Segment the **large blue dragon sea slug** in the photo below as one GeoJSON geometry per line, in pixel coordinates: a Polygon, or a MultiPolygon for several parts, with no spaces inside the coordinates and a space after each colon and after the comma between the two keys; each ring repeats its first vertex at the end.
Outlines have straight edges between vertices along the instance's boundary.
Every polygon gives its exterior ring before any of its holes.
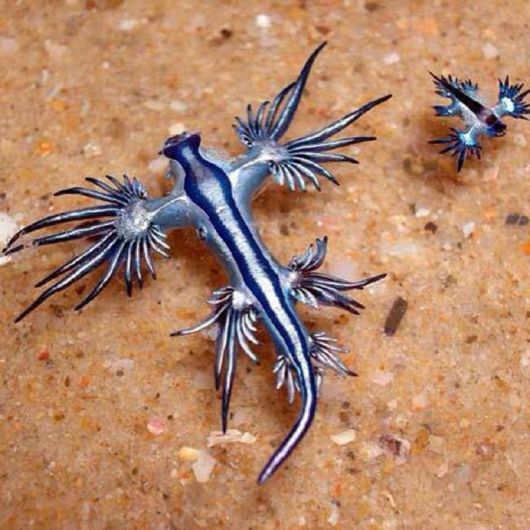
{"type": "Polygon", "coordinates": [[[500,119],[506,116],[518,119],[527,119],[526,115],[530,114],[530,103],[525,102],[526,96],[530,93],[530,89],[523,91],[524,84],[511,84],[508,75],[504,81],[499,80],[499,88],[498,99],[495,105],[490,107],[484,101],[480,95],[478,85],[470,80],[462,81],[449,75],[447,78],[443,76],[438,77],[431,73],[433,78],[437,94],[450,100],[449,105],[437,105],[433,107],[437,116],[446,117],[460,117],[463,121],[465,126],[462,130],[451,127],[451,132],[447,137],[431,140],[430,143],[443,145],[441,153],[448,153],[457,158],[457,172],[462,169],[466,157],[474,155],[480,159],[482,148],[478,140],[480,136],[492,137],[505,136],[507,125],[500,119]]]}
{"type": "Polygon", "coordinates": [[[311,54],[296,80],[280,91],[271,102],[262,103],[255,113],[248,105],[246,119],[238,118],[234,127],[247,152],[229,162],[202,148],[199,134],[184,134],[167,139],[161,152],[169,159],[169,174],[174,180],[173,190],[163,197],[149,198],[141,182],[125,176],[123,182],[109,176],[107,181],[86,178],[93,188],[73,187],[59,191],[56,195],[75,194],[95,199],[102,204],[48,216],[21,229],[9,242],[3,253],[11,254],[25,248],[19,237],[47,227],[77,221],[78,225],[62,231],[34,238],[27,244],[37,246],[90,237],[92,242],[90,246],[39,281],[36,286],[48,286],[15,320],[20,320],[54,294],[70,286],[104,263],[106,268],[97,282],[75,309],[81,309],[99,294],[120,269],[123,273],[127,294],[131,295],[133,283],[142,286],[145,266],[154,278],[155,273],[151,255],[153,251],[167,256],[166,232],[172,229],[192,227],[218,258],[227,273],[229,284],[214,291],[209,301],[213,311],[203,321],[172,335],[187,335],[216,324],[215,383],[222,394],[222,429],[226,431],[237,357],[240,351],[257,363],[252,347],[256,342],[256,323],[262,322],[274,341],[277,356],[274,369],[278,388],[286,385],[289,403],[300,392],[301,407],[294,425],[261,472],[258,483],[266,481],[289,455],[307,432],[314,418],[323,368],[329,368],[343,375],[355,375],[338,356],[343,350],[327,333],[309,333],[295,310],[297,301],[315,306],[330,305],[356,314],[364,307],[346,293],[351,290],[361,289],[383,278],[384,273],[353,282],[317,272],[325,259],[327,238],[317,239],[303,255],[294,257],[287,266],[279,264],[263,243],[253,220],[250,207],[252,199],[270,177],[292,189],[305,189],[308,182],[320,189],[321,176],[337,184],[335,177],[323,164],[329,162],[358,163],[353,157],[335,151],[340,148],[376,139],[364,136],[333,137],[374,107],[389,99],[390,95],[372,101],[317,131],[289,141],[281,141],[294,117],[312,66],[324,43],[311,54]]]}

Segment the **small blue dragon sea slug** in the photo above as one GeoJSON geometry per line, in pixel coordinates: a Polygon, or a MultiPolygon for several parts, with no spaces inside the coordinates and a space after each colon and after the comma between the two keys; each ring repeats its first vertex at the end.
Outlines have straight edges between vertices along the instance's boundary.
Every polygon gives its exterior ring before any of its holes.
{"type": "Polygon", "coordinates": [[[444,146],[440,153],[449,153],[457,158],[457,170],[460,171],[468,154],[473,155],[480,159],[482,146],[477,142],[481,135],[492,137],[504,136],[507,126],[500,118],[508,116],[518,119],[527,119],[525,115],[530,114],[530,104],[525,102],[525,97],[530,93],[530,89],[523,91],[524,84],[511,84],[507,75],[504,81],[499,80],[499,91],[497,103],[491,107],[487,106],[480,96],[478,85],[469,80],[462,81],[449,75],[447,78],[443,76],[438,77],[431,73],[436,89],[437,94],[451,101],[448,105],[437,105],[433,107],[437,116],[446,117],[461,117],[465,126],[463,130],[451,128],[451,133],[446,137],[429,141],[433,144],[440,144],[444,146]]]}
{"type": "Polygon", "coordinates": [[[295,81],[287,85],[269,102],[262,103],[255,113],[249,104],[246,118],[237,118],[234,127],[247,152],[227,162],[202,148],[199,134],[184,134],[167,139],[161,152],[169,159],[169,174],[175,183],[173,189],[165,196],[150,199],[141,183],[125,176],[123,182],[109,175],[106,180],[86,178],[93,187],[73,187],[59,191],[55,195],[76,194],[97,200],[100,204],[48,216],[21,229],[9,242],[3,253],[12,254],[26,247],[20,237],[47,227],[73,222],[78,224],[58,232],[34,238],[26,245],[39,246],[88,237],[92,241],[86,249],[50,273],[36,284],[47,288],[15,320],[20,320],[54,294],[68,287],[104,264],[104,271],[76,309],[82,308],[100,294],[117,272],[122,271],[127,293],[131,294],[134,282],[142,287],[145,266],[154,278],[153,251],[167,256],[166,231],[191,227],[219,259],[228,277],[228,285],[215,290],[209,300],[213,310],[202,322],[172,334],[180,337],[215,325],[217,330],[215,353],[215,384],[222,394],[222,430],[226,430],[237,359],[241,352],[257,363],[252,345],[256,343],[256,325],[261,322],[272,338],[276,351],[275,371],[278,388],[286,386],[289,403],[299,391],[302,403],[296,422],[259,475],[259,484],[267,480],[290,454],[307,432],[314,418],[324,367],[343,375],[355,375],[338,356],[344,350],[325,332],[309,333],[297,313],[295,303],[334,306],[356,314],[364,307],[346,293],[359,290],[383,278],[384,273],[352,282],[317,271],[326,257],[327,238],[317,239],[302,255],[294,257],[287,266],[278,263],[263,243],[252,217],[251,200],[271,177],[279,184],[286,184],[291,190],[304,189],[309,182],[319,190],[321,177],[337,184],[335,177],[324,165],[329,162],[358,163],[351,155],[335,152],[341,148],[376,139],[365,136],[333,137],[373,108],[389,99],[389,95],[374,100],[316,131],[288,141],[282,140],[297,110],[312,66],[324,43],[311,54],[295,81]]]}

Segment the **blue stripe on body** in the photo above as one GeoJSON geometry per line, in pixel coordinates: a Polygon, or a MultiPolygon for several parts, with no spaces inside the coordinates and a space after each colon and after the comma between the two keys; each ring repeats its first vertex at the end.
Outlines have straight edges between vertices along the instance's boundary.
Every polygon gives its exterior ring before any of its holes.
{"type": "MultiPolygon", "coordinates": [[[[277,274],[271,266],[243,217],[234,199],[230,181],[223,171],[207,161],[200,160],[201,164],[207,166],[215,175],[215,183],[218,184],[227,208],[220,213],[215,204],[201,189],[194,178],[185,179],[185,190],[191,200],[204,211],[219,236],[227,246],[239,268],[245,283],[261,305],[274,326],[279,332],[287,348],[285,353],[294,354],[298,349],[284,323],[271,304],[270,297],[266,295],[260,282],[269,281],[272,285],[276,300],[294,329],[303,351],[305,339],[297,316],[286,300],[277,274]],[[239,234],[242,241],[248,245],[252,253],[250,257],[241,249],[236,240],[239,234]],[[260,266],[262,271],[254,271],[250,262],[253,258],[260,266]]],[[[211,193],[213,183],[209,181],[208,185],[211,193]]],[[[189,166],[189,172],[194,170],[189,166]]]]}

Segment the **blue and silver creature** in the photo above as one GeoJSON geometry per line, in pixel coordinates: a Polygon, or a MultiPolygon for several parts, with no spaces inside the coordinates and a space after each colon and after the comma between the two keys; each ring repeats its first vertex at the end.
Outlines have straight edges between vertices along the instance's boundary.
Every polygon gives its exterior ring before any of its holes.
{"type": "Polygon", "coordinates": [[[389,95],[374,100],[317,131],[289,141],[281,141],[294,117],[312,67],[325,42],[311,54],[296,80],[288,85],[270,102],[263,102],[255,112],[249,104],[246,118],[237,118],[234,128],[247,151],[239,157],[228,161],[202,147],[200,134],[184,134],[169,138],[161,151],[169,160],[169,174],[175,183],[172,191],[161,198],[149,198],[141,182],[125,176],[123,182],[109,175],[106,180],[86,178],[93,187],[73,187],[59,191],[55,195],[81,195],[100,201],[98,205],[48,216],[21,229],[9,242],[3,253],[12,254],[27,246],[19,238],[41,229],[74,221],[81,222],[72,228],[32,239],[27,245],[39,246],[88,237],[92,239],[90,246],[39,281],[36,286],[48,286],[16,319],[17,323],[50,297],[75,283],[100,266],[106,267],[100,278],[75,309],[80,309],[99,295],[117,272],[122,271],[127,292],[131,294],[134,282],[141,288],[144,280],[144,265],[155,278],[152,251],[168,257],[167,230],[192,227],[218,258],[227,273],[229,284],[214,291],[209,301],[213,311],[198,324],[176,332],[174,336],[188,335],[215,325],[217,330],[215,353],[215,384],[222,394],[222,430],[226,431],[237,358],[241,352],[256,363],[258,359],[254,352],[256,325],[261,321],[274,341],[277,356],[274,368],[278,388],[286,386],[289,402],[293,402],[296,392],[300,392],[301,408],[294,425],[260,474],[259,484],[268,479],[289,455],[308,431],[315,414],[318,390],[325,367],[343,375],[355,376],[338,355],[345,350],[324,332],[309,333],[295,310],[296,303],[333,306],[357,314],[364,306],[348,295],[348,291],[361,289],[383,278],[385,273],[352,282],[317,271],[326,257],[327,238],[317,239],[302,255],[294,257],[286,267],[278,263],[263,243],[253,220],[250,207],[253,198],[271,177],[279,184],[286,184],[292,190],[305,189],[308,182],[319,189],[321,177],[337,184],[335,177],[323,164],[330,162],[358,163],[350,155],[333,152],[340,148],[374,140],[371,136],[348,136],[338,139],[332,138],[373,108],[389,99],[389,95]]]}
{"type": "Polygon", "coordinates": [[[460,117],[465,125],[463,130],[451,128],[451,133],[446,137],[429,141],[433,144],[440,144],[444,146],[440,153],[449,153],[457,158],[457,170],[460,171],[467,156],[475,156],[480,160],[482,148],[478,140],[481,135],[492,137],[502,136],[506,133],[507,125],[500,119],[505,116],[510,116],[517,119],[527,119],[525,115],[530,114],[530,104],[525,102],[525,97],[529,94],[530,90],[522,92],[524,84],[511,84],[507,75],[504,81],[499,80],[499,92],[497,104],[492,107],[487,106],[480,96],[478,85],[469,80],[462,81],[449,75],[447,78],[443,76],[438,77],[431,73],[436,89],[437,94],[450,100],[449,105],[437,105],[433,107],[437,116],[448,117],[460,117]]]}

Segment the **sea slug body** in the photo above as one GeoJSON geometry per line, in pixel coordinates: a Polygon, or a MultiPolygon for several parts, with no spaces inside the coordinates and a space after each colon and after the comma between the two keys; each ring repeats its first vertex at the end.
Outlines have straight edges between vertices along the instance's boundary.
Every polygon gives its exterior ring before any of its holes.
{"type": "Polygon", "coordinates": [[[162,149],[169,162],[169,173],[175,185],[166,196],[150,198],[140,181],[126,177],[121,181],[109,175],[105,180],[86,178],[92,187],[72,187],[59,191],[54,195],[80,195],[96,200],[100,204],[48,216],[24,227],[13,237],[4,250],[5,255],[14,254],[28,245],[41,246],[90,237],[91,243],[85,250],[50,273],[36,285],[47,287],[15,320],[21,320],[53,295],[77,282],[100,266],[106,266],[98,281],[75,308],[80,309],[97,297],[118,271],[122,271],[127,292],[131,296],[133,284],[144,285],[144,267],[155,277],[153,252],[168,256],[169,246],[166,233],[172,229],[192,228],[217,257],[227,273],[228,285],[215,290],[209,300],[213,310],[202,322],[172,334],[182,336],[216,325],[217,332],[215,352],[215,383],[222,396],[221,416],[223,433],[227,430],[230,403],[238,354],[243,353],[253,362],[259,361],[254,351],[257,325],[261,323],[272,337],[277,356],[274,368],[278,388],[286,386],[289,403],[299,391],[301,404],[297,419],[262,471],[258,479],[261,484],[273,474],[306,434],[314,418],[324,367],[346,376],[356,375],[339,358],[343,348],[324,332],[309,333],[296,311],[297,301],[314,307],[333,306],[357,314],[364,306],[347,294],[350,290],[359,290],[383,278],[383,273],[352,282],[317,271],[326,257],[327,237],[319,238],[301,255],[294,257],[286,267],[277,262],[261,239],[250,209],[252,199],[271,177],[279,184],[286,184],[291,190],[304,189],[309,183],[319,190],[322,178],[337,184],[336,177],[323,165],[332,162],[358,163],[350,155],[335,152],[341,148],[376,139],[369,136],[334,137],[373,108],[389,99],[390,95],[373,100],[316,131],[288,141],[282,141],[298,108],[313,63],[323,48],[323,43],[308,58],[296,80],[285,87],[269,102],[261,103],[256,112],[248,105],[246,119],[237,118],[234,128],[246,150],[241,156],[230,160],[222,159],[203,147],[200,135],[186,133],[167,139],[162,149]],[[75,226],[22,243],[23,237],[41,229],[78,221],[75,226]]]}

